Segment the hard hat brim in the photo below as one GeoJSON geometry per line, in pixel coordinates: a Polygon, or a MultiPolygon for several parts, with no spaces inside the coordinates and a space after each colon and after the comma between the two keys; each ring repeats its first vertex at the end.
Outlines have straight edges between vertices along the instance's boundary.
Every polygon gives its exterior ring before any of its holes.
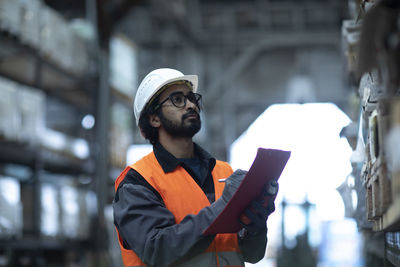
{"type": "Polygon", "coordinates": [[[198,76],[196,75],[182,75],[184,76],[177,77],[167,80],[158,86],[158,87],[153,95],[145,105],[146,106],[151,103],[154,99],[162,93],[165,89],[163,90],[159,90],[165,87],[166,85],[179,81],[187,81],[191,83],[192,85],[192,90],[193,92],[197,92],[198,84],[198,76]]]}
{"type": "Polygon", "coordinates": [[[158,95],[162,92],[159,92],[160,89],[169,84],[178,81],[190,81],[188,82],[192,83],[193,88],[192,88],[194,93],[195,92],[197,91],[198,83],[198,76],[196,75],[183,75],[183,76],[170,79],[161,84],[156,91],[157,96],[158,95]]]}

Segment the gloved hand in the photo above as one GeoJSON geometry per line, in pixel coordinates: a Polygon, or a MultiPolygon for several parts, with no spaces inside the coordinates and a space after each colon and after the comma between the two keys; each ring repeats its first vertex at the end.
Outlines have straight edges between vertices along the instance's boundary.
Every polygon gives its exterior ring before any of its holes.
{"type": "Polygon", "coordinates": [[[266,187],[262,195],[259,199],[253,200],[251,204],[247,207],[242,215],[239,219],[239,221],[245,230],[241,230],[240,236],[245,237],[242,235],[256,235],[261,232],[266,230],[267,227],[266,224],[268,217],[275,209],[274,201],[278,192],[279,188],[277,181],[273,180],[266,187]]]}
{"type": "Polygon", "coordinates": [[[214,202],[209,206],[205,208],[204,207],[205,216],[207,219],[208,224],[207,226],[220,214],[232,197],[237,190],[240,184],[244,178],[247,172],[243,170],[239,169],[240,170],[237,170],[230,176],[225,180],[225,186],[222,194],[221,197],[214,202]]]}
{"type": "Polygon", "coordinates": [[[225,186],[221,197],[219,200],[225,202],[225,206],[227,204],[237,190],[240,184],[244,178],[247,173],[248,172],[243,170],[239,169],[232,174],[232,175],[227,178],[225,182],[225,186]]]}

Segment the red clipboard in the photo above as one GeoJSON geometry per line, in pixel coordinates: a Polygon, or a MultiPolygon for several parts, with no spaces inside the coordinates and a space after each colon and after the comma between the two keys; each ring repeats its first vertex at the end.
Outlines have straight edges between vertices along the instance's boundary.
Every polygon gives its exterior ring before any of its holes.
{"type": "Polygon", "coordinates": [[[253,200],[259,197],[267,184],[273,179],[278,180],[290,156],[291,152],[287,151],[271,149],[258,148],[256,157],[253,163],[239,187],[225,208],[202,234],[205,235],[210,235],[220,233],[236,233],[243,227],[238,223],[238,218],[253,200]]]}

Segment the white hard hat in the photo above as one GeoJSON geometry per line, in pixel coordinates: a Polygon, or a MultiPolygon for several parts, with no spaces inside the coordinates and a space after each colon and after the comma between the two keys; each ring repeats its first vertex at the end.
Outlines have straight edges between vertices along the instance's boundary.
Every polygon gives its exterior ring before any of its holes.
{"type": "Polygon", "coordinates": [[[193,92],[197,92],[198,82],[198,75],[185,75],[181,72],[177,70],[168,68],[161,68],[152,71],[144,78],[139,86],[135,97],[134,104],[134,113],[136,120],[136,124],[138,125],[141,113],[145,107],[153,97],[162,92],[158,92],[161,88],[170,83],[177,81],[187,81],[191,83],[193,92]]]}

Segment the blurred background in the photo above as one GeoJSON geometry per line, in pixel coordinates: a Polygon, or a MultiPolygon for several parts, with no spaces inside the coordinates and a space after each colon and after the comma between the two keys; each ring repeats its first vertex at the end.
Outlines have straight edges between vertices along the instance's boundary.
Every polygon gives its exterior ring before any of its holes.
{"type": "Polygon", "coordinates": [[[234,168],[250,168],[258,147],[292,150],[292,155],[281,177],[275,212],[268,220],[268,247],[264,259],[253,266],[353,267],[400,266],[400,3],[396,0],[230,0],[84,0],[0,0],[0,266],[122,266],[111,207],[114,195],[114,181],[124,167],[152,150],[142,137],[134,121],[132,102],[137,86],[147,73],[156,68],[167,67],[180,69],[184,74],[199,74],[199,91],[203,96],[202,128],[194,140],[219,159],[229,161],[234,168]]]}

